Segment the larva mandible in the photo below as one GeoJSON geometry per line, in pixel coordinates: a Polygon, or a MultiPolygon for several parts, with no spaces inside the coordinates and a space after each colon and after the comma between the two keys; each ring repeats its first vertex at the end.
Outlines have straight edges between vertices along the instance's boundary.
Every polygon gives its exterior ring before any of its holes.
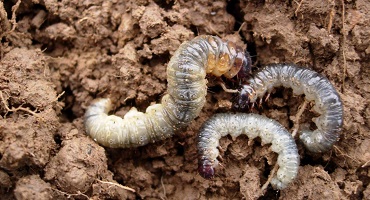
{"type": "Polygon", "coordinates": [[[273,88],[281,86],[293,89],[293,94],[298,95],[305,94],[305,98],[309,101],[315,101],[314,110],[321,115],[315,119],[314,119],[317,129],[313,131],[307,130],[303,130],[300,135],[300,139],[309,151],[318,153],[328,151],[338,139],[343,122],[343,110],[341,100],[336,90],[327,78],[312,70],[294,65],[284,64],[274,64],[264,68],[258,72],[243,85],[239,91],[236,106],[243,109],[247,104],[256,102],[257,98],[262,98],[266,92],[271,92],[273,88]]]}
{"type": "Polygon", "coordinates": [[[205,79],[207,72],[218,77],[223,75],[228,78],[236,76],[238,72],[245,73],[250,66],[248,54],[245,54],[243,49],[230,42],[221,40],[218,36],[197,36],[193,40],[181,44],[170,60],[167,67],[167,78],[168,84],[167,93],[161,100],[161,104],[157,104],[150,106],[146,109],[146,113],[139,112],[133,107],[123,118],[113,115],[107,115],[111,108],[111,101],[108,99],[99,99],[94,101],[87,109],[84,117],[84,121],[87,134],[100,144],[104,146],[115,148],[124,148],[142,146],[150,142],[155,142],[170,137],[177,131],[183,128],[196,117],[198,116],[205,102],[205,98],[207,90],[207,80],[205,79]]]}
{"type": "Polygon", "coordinates": [[[233,139],[242,134],[246,134],[250,140],[260,136],[262,144],[272,143],[271,148],[272,151],[278,154],[277,164],[280,166],[276,176],[272,179],[271,184],[274,188],[280,190],[286,188],[289,183],[292,182],[297,175],[299,164],[299,156],[296,144],[290,133],[279,123],[276,121],[260,115],[239,113],[235,114],[216,114],[204,123],[198,137],[198,170],[201,176],[207,179],[214,177],[215,169],[218,165],[219,161],[216,159],[219,155],[218,147],[220,138],[230,134],[233,139]]]}

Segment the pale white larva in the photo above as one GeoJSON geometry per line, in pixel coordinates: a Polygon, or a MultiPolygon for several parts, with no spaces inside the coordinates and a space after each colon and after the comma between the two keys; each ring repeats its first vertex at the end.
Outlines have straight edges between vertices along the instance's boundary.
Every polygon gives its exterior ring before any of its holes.
{"type": "Polygon", "coordinates": [[[314,110],[321,115],[314,120],[317,127],[317,129],[313,131],[309,130],[303,130],[300,135],[300,139],[304,144],[306,148],[312,152],[324,152],[329,150],[338,139],[341,128],[343,124],[343,109],[340,97],[336,90],[327,78],[312,70],[294,65],[284,64],[276,64],[265,67],[250,78],[247,82],[239,91],[239,95],[236,107],[243,108],[249,103],[253,103],[257,101],[257,98],[262,98],[267,92],[271,92],[273,88],[281,86],[293,89],[293,93],[297,95],[305,94],[305,98],[309,101],[315,101],[314,110]]]}
{"type": "Polygon", "coordinates": [[[122,118],[112,115],[108,115],[112,102],[108,99],[100,99],[96,100],[87,108],[84,119],[87,134],[100,144],[104,146],[115,148],[119,147],[124,148],[131,147],[142,146],[150,142],[155,142],[170,137],[177,131],[187,126],[194,118],[198,116],[205,102],[205,98],[207,90],[207,81],[205,78],[207,73],[217,76],[223,76],[230,78],[236,76],[239,72],[244,74],[250,68],[250,59],[243,49],[230,42],[226,42],[215,36],[198,36],[192,40],[181,45],[170,60],[167,67],[167,79],[168,83],[167,94],[162,97],[161,104],[156,104],[148,107],[146,113],[138,112],[134,107],[122,118]]]}
{"type": "Polygon", "coordinates": [[[266,144],[271,143],[271,150],[278,154],[277,164],[280,165],[276,176],[272,177],[271,184],[275,189],[285,189],[295,178],[297,176],[299,164],[299,156],[296,144],[290,133],[279,123],[276,121],[260,115],[253,114],[236,113],[238,114],[216,114],[204,123],[198,137],[198,170],[201,176],[207,179],[213,178],[215,170],[219,163],[217,159],[219,155],[218,147],[220,138],[230,134],[234,138],[235,138],[242,134],[248,135],[249,139],[253,139],[257,137],[261,137],[262,144],[266,144]]]}

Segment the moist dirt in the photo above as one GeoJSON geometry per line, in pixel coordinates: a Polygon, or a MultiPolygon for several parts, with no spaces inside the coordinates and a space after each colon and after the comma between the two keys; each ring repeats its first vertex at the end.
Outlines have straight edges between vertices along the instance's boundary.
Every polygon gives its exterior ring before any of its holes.
{"type": "MultiPolygon", "coordinates": [[[[339,1],[237,1],[131,0],[125,1],[7,0],[0,3],[0,199],[231,199],[370,199],[370,4],[368,0],[339,1]],[[166,64],[180,44],[202,34],[211,34],[236,43],[248,49],[252,57],[254,71],[270,63],[293,63],[310,68],[328,77],[340,94],[344,107],[344,123],[340,139],[328,153],[314,154],[306,151],[297,138],[301,164],[297,178],[286,190],[276,191],[269,187],[265,191],[261,191],[276,161],[276,156],[267,145],[261,146],[261,140],[249,141],[247,137],[241,136],[234,141],[228,137],[222,138],[220,144],[222,161],[213,180],[204,180],[197,172],[196,140],[199,129],[203,122],[215,113],[232,112],[233,94],[225,92],[217,83],[221,80],[209,76],[207,102],[200,115],[188,128],[169,139],[142,147],[129,149],[111,149],[101,147],[86,135],[83,124],[83,114],[92,100],[99,97],[108,97],[112,99],[115,115],[123,116],[133,105],[142,111],[151,104],[159,101],[166,90],[166,64]]],[[[249,111],[262,114],[277,120],[292,132],[296,123],[296,113],[305,100],[302,96],[293,96],[291,90],[278,88],[260,105],[249,111]]],[[[312,120],[317,114],[312,111],[312,102],[298,121],[300,127],[313,126],[312,120]]],[[[237,88],[239,81],[222,79],[228,88],[237,88]]]]}

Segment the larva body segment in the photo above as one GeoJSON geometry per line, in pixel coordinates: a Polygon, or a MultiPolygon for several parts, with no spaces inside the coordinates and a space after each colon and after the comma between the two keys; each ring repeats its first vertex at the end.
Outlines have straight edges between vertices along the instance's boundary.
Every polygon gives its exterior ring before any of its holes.
{"type": "Polygon", "coordinates": [[[207,91],[206,80],[205,78],[207,73],[217,76],[225,75],[230,78],[237,75],[240,69],[246,69],[250,64],[250,60],[241,48],[230,42],[226,42],[215,36],[198,36],[192,40],[181,45],[170,60],[167,67],[167,75],[168,87],[167,94],[162,97],[161,104],[156,104],[148,107],[145,113],[139,112],[134,108],[125,115],[123,119],[113,115],[108,115],[111,105],[110,99],[100,99],[93,102],[86,112],[85,117],[85,125],[87,134],[100,144],[104,146],[115,148],[124,148],[141,146],[170,137],[177,131],[187,126],[192,120],[198,116],[205,103],[205,98],[207,91]]]}
{"type": "Polygon", "coordinates": [[[215,168],[218,166],[218,162],[217,158],[219,155],[218,147],[220,138],[230,134],[234,139],[243,133],[251,139],[258,137],[260,137],[263,144],[272,143],[271,150],[278,154],[278,159],[277,161],[279,168],[276,176],[272,178],[271,185],[276,189],[284,189],[297,176],[299,164],[299,154],[294,140],[289,132],[281,125],[276,121],[260,115],[253,114],[236,113],[238,114],[216,114],[204,123],[201,129],[198,139],[198,153],[199,163],[198,170],[201,176],[207,179],[212,178],[215,172],[215,168]]]}
{"type": "Polygon", "coordinates": [[[281,86],[293,89],[293,93],[297,95],[305,94],[305,98],[309,101],[314,101],[315,103],[313,109],[321,115],[315,119],[314,119],[317,129],[313,131],[307,130],[303,130],[300,135],[301,140],[309,151],[314,152],[323,152],[328,151],[337,140],[343,123],[343,110],[341,100],[336,90],[327,78],[312,70],[294,65],[280,64],[275,64],[264,68],[248,80],[248,84],[242,86],[242,87],[239,91],[239,100],[238,104],[240,108],[250,102],[252,103],[256,102],[257,98],[262,98],[267,92],[271,92],[273,88],[281,86]]]}
{"type": "Polygon", "coordinates": [[[115,148],[116,147],[132,147],[145,145],[145,144],[167,138],[173,135],[173,129],[170,120],[165,118],[163,112],[164,111],[161,104],[156,104],[148,107],[147,113],[138,112],[135,108],[131,109],[123,118],[113,115],[108,115],[111,105],[110,99],[97,99],[90,106],[85,115],[85,124],[86,130],[93,139],[104,146],[115,148]],[[147,132],[147,130],[152,130],[146,134],[142,134],[142,132],[147,132]],[[148,119],[150,115],[153,119],[148,119]]]}

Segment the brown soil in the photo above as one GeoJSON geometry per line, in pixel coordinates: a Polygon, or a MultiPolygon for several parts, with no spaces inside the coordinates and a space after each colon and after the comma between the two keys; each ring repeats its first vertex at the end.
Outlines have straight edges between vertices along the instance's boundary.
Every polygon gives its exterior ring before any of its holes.
{"type": "MultiPolygon", "coordinates": [[[[1,43],[0,48],[0,199],[250,199],[370,199],[370,23],[370,4],[367,0],[344,1],[322,0],[304,1],[175,1],[171,0],[107,1],[8,0],[0,2],[0,27],[1,43]],[[307,152],[297,139],[301,161],[298,177],[289,188],[278,192],[269,187],[263,195],[260,191],[275,163],[276,156],[257,140],[250,144],[245,136],[233,141],[229,138],[222,138],[221,146],[223,161],[214,180],[204,180],[197,173],[196,137],[201,124],[215,113],[230,111],[232,95],[224,92],[212,77],[208,78],[210,86],[206,104],[201,114],[186,130],[165,141],[133,149],[109,149],[101,147],[85,135],[82,116],[90,102],[97,97],[110,97],[114,103],[115,114],[123,116],[133,105],[142,111],[153,102],[157,102],[166,91],[166,65],[173,53],[181,43],[201,34],[212,34],[246,45],[253,58],[254,70],[268,63],[287,62],[307,66],[327,76],[339,91],[344,104],[344,125],[340,140],[328,153],[318,155],[307,152]],[[122,185],[132,188],[137,192],[126,190],[122,185]]],[[[292,97],[291,90],[277,89],[263,106],[254,111],[278,120],[292,132],[293,120],[298,108],[303,102],[303,97],[292,97]]],[[[310,124],[313,114],[307,109],[300,122],[310,124]]],[[[236,87],[235,82],[225,80],[228,87],[236,87]]]]}

